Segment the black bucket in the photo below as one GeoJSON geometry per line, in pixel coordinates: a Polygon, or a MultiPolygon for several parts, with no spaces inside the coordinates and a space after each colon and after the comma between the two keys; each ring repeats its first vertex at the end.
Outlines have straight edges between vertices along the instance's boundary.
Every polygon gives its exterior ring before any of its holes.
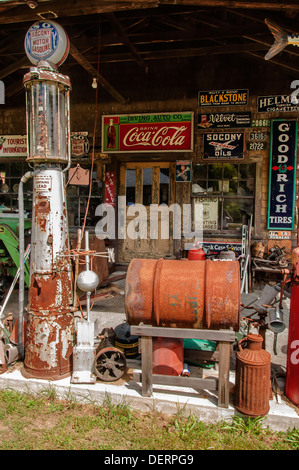
{"type": "Polygon", "coordinates": [[[115,336],[115,347],[119,349],[124,353],[125,357],[129,359],[133,359],[137,357],[139,353],[138,352],[138,341],[139,337],[135,335],[131,335],[130,330],[130,325],[126,322],[118,325],[114,328],[115,336]]]}

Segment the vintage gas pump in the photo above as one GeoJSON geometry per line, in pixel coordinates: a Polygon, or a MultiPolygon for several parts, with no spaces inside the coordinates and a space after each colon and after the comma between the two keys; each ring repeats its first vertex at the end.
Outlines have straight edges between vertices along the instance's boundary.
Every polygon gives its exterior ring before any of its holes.
{"type": "Polygon", "coordinates": [[[25,357],[23,374],[26,376],[53,380],[71,375],[71,359],[73,348],[73,328],[71,263],[68,234],[67,211],[64,184],[64,174],[70,166],[69,97],[71,86],[69,78],[58,72],[57,68],[67,57],[69,46],[67,35],[57,23],[46,21],[40,21],[31,26],[26,35],[25,42],[26,54],[34,65],[24,77],[23,81],[26,92],[27,134],[28,145],[27,160],[33,167],[33,202],[30,270],[30,279],[25,357]]]}

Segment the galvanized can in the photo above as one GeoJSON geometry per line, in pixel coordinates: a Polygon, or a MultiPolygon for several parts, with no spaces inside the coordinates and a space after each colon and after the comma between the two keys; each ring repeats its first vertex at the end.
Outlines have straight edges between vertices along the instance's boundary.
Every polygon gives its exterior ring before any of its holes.
{"type": "Polygon", "coordinates": [[[271,374],[270,365],[271,357],[269,353],[262,348],[263,339],[261,335],[257,334],[250,334],[238,342],[238,351],[236,355],[236,376],[234,402],[234,407],[244,414],[254,417],[259,416],[263,416],[267,414],[269,410],[270,386],[270,378],[271,374]],[[247,348],[243,348],[242,342],[247,341],[247,348]]]}

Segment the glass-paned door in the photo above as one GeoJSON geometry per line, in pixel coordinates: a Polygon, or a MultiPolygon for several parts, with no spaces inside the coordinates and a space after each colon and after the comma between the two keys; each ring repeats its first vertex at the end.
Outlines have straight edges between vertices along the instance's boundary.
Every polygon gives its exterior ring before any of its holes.
{"type": "Polygon", "coordinates": [[[173,253],[173,222],[172,211],[168,209],[170,205],[174,203],[175,177],[175,172],[174,163],[169,162],[149,163],[151,162],[141,163],[125,162],[121,164],[120,173],[120,183],[119,196],[125,197],[126,217],[121,220],[126,225],[125,238],[118,241],[118,258],[120,262],[128,262],[134,258],[159,258],[173,253]]]}

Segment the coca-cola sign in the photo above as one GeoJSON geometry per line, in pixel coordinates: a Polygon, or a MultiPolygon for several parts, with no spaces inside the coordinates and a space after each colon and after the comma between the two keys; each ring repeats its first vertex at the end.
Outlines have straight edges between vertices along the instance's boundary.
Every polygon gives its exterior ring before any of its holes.
{"type": "Polygon", "coordinates": [[[193,112],[179,112],[177,113],[168,113],[125,115],[116,115],[103,116],[102,123],[102,152],[137,152],[141,153],[146,152],[189,152],[193,151],[193,112]]]}

